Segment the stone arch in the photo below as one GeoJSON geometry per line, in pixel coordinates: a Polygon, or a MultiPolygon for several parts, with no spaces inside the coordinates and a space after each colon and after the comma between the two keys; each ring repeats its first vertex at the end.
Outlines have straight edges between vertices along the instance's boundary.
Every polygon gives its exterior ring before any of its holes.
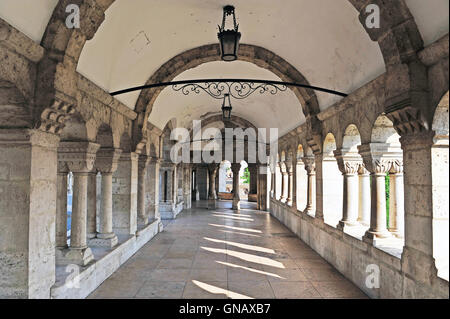
{"type": "Polygon", "coordinates": [[[335,137],[333,133],[329,133],[324,137],[323,148],[322,171],[322,186],[323,200],[322,205],[324,221],[335,228],[342,217],[343,184],[343,178],[336,159],[334,155],[334,151],[337,150],[337,146],[335,137]]]}
{"type": "MultiPolygon", "coordinates": [[[[78,0],[80,6],[82,27],[78,29],[69,29],[65,26],[66,12],[65,14],[66,1],[59,1],[50,19],[43,37],[41,44],[46,50],[46,54],[39,64],[37,75],[43,80],[38,82],[38,95],[36,99],[37,110],[36,115],[37,126],[46,131],[57,132],[59,123],[54,121],[45,126],[41,126],[41,119],[48,119],[48,112],[55,112],[63,117],[76,103],[76,90],[77,76],[76,69],[81,52],[87,40],[92,39],[105,17],[105,12],[115,0],[100,1],[84,0],[78,0]],[[59,103],[52,103],[56,98],[59,103]]],[[[389,67],[407,62],[414,58],[417,51],[423,47],[423,42],[415,22],[405,2],[401,0],[376,3],[380,6],[381,15],[384,19],[380,29],[367,29],[365,21],[368,14],[365,10],[366,2],[355,0],[349,0],[358,12],[361,23],[371,39],[378,42],[386,65],[389,67]]],[[[206,62],[217,60],[219,56],[219,46],[215,44],[189,50],[184,53],[188,55],[183,59],[183,53],[173,58],[170,65],[166,64],[150,78],[151,83],[173,78],[180,63],[187,69],[206,62]]],[[[290,78],[299,82],[307,83],[301,74],[286,66],[283,59],[264,49],[255,51],[256,46],[241,45],[239,53],[241,60],[257,60],[260,66],[277,70],[283,75],[282,79],[290,78]]],[[[134,124],[133,137],[136,146],[141,141],[147,126],[147,122],[151,109],[146,106],[152,104],[159,92],[154,90],[150,93],[142,93],[136,106],[137,113],[145,113],[144,116],[139,115],[134,124]]],[[[319,110],[317,99],[313,93],[305,89],[296,89],[306,114],[310,115],[317,114],[319,110]]],[[[411,82],[412,76],[408,70],[404,73],[407,78],[406,82],[411,82]]]]}
{"type": "Polygon", "coordinates": [[[431,175],[432,179],[433,225],[432,237],[433,241],[433,255],[438,272],[438,276],[448,280],[449,264],[449,201],[448,197],[449,187],[449,116],[449,91],[442,98],[435,110],[433,121],[432,128],[435,133],[433,140],[434,144],[431,150],[431,175]]]}
{"type": "Polygon", "coordinates": [[[333,133],[329,133],[325,136],[323,144],[323,152],[324,156],[334,156],[333,153],[333,151],[337,149],[337,146],[335,137],[333,133]]]}
{"type": "Polygon", "coordinates": [[[371,143],[378,143],[395,144],[400,145],[399,141],[400,137],[395,129],[392,121],[391,121],[386,115],[382,114],[377,117],[372,127],[371,136],[371,143]]]}
{"type": "Polygon", "coordinates": [[[358,128],[355,124],[351,124],[346,127],[344,133],[342,145],[342,148],[349,151],[354,152],[358,152],[357,146],[362,144],[361,143],[361,136],[358,128]]]}
{"type": "Polygon", "coordinates": [[[435,133],[435,138],[438,137],[444,138],[449,136],[449,90],[443,96],[435,110],[433,118],[432,128],[435,133]]]}

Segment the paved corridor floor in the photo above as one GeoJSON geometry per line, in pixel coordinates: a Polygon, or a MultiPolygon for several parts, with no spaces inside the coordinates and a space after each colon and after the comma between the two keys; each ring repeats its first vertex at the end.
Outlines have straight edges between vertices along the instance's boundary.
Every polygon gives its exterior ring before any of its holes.
{"type": "MultiPolygon", "coordinates": [[[[349,281],[278,221],[268,213],[249,209],[244,209],[238,212],[224,208],[209,210],[202,208],[194,208],[182,212],[175,220],[166,225],[165,230],[149,242],[88,297],[91,298],[286,298],[367,298],[365,294],[349,281]]],[[[221,202],[222,207],[229,203],[221,202]]]]}

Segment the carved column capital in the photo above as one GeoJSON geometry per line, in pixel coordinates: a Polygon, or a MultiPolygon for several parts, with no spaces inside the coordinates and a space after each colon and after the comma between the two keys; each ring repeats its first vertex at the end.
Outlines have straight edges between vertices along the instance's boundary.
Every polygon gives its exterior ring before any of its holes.
{"type": "Polygon", "coordinates": [[[117,169],[119,159],[122,153],[122,149],[108,148],[100,148],[98,152],[97,153],[97,158],[95,162],[95,165],[98,170],[102,173],[114,173],[117,169]]]}
{"type": "Polygon", "coordinates": [[[343,149],[339,150],[335,150],[334,153],[336,159],[340,170],[344,175],[354,175],[358,174],[358,170],[359,170],[362,163],[363,162],[361,156],[357,153],[353,152],[343,149]]]}
{"type": "Polygon", "coordinates": [[[303,157],[302,160],[305,166],[305,169],[309,175],[310,174],[315,173],[315,158],[313,157],[303,157]]]}
{"type": "Polygon", "coordinates": [[[239,163],[232,163],[231,165],[231,169],[234,175],[235,171],[237,173],[239,173],[239,172],[241,168],[241,164],[239,163]]]}
{"type": "Polygon", "coordinates": [[[58,148],[58,165],[62,171],[66,169],[76,173],[88,173],[93,169],[96,158],[96,153],[100,146],[99,144],[88,142],[61,142],[58,148]]]}
{"type": "Polygon", "coordinates": [[[359,153],[363,159],[365,168],[370,172],[374,174],[386,174],[390,169],[393,161],[400,159],[403,156],[402,151],[399,145],[394,145],[382,143],[369,143],[358,146],[359,153]]]}
{"type": "Polygon", "coordinates": [[[403,160],[401,159],[396,159],[398,160],[393,160],[391,163],[391,167],[389,171],[392,174],[399,174],[397,175],[403,174],[403,160]]]}

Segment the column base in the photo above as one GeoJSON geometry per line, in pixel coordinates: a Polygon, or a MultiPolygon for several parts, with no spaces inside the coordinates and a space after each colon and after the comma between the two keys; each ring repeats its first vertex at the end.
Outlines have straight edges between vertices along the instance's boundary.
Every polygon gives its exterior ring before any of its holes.
{"type": "Polygon", "coordinates": [[[118,241],[118,240],[117,236],[113,233],[108,233],[110,234],[97,234],[97,237],[90,240],[89,242],[89,246],[98,247],[112,248],[117,245],[118,241]]]}
{"type": "Polygon", "coordinates": [[[303,212],[303,213],[312,217],[315,217],[315,210],[311,208],[306,208],[303,212]]]}
{"type": "Polygon", "coordinates": [[[96,232],[94,233],[89,233],[87,234],[87,238],[90,239],[96,238],[97,234],[96,232]]]}
{"type": "Polygon", "coordinates": [[[158,232],[162,232],[164,230],[164,226],[162,222],[163,221],[159,221],[158,226],[158,232]]]}
{"type": "Polygon", "coordinates": [[[62,265],[75,264],[81,266],[85,266],[95,259],[90,248],[87,247],[79,249],[75,248],[56,249],[56,264],[62,265]]]}
{"type": "Polygon", "coordinates": [[[404,234],[403,234],[397,229],[389,228],[389,232],[394,236],[397,238],[401,239],[404,238],[404,234]]]}
{"type": "Polygon", "coordinates": [[[240,210],[240,200],[233,199],[232,208],[234,210],[240,210]]]}
{"type": "Polygon", "coordinates": [[[138,226],[143,227],[147,226],[149,223],[149,222],[148,218],[144,219],[142,218],[138,218],[138,226]]]}
{"type": "Polygon", "coordinates": [[[293,205],[293,201],[289,199],[286,201],[286,203],[288,206],[292,206],[293,205]]]}
{"type": "Polygon", "coordinates": [[[208,202],[208,209],[212,209],[212,210],[216,209],[216,200],[214,199],[209,199],[208,202]]]}
{"type": "Polygon", "coordinates": [[[377,239],[383,239],[392,237],[392,235],[389,231],[385,230],[381,231],[374,231],[369,229],[369,231],[368,229],[363,237],[363,241],[369,243],[373,244],[377,239]]]}
{"type": "Polygon", "coordinates": [[[338,229],[343,230],[346,228],[351,227],[359,226],[360,224],[356,221],[344,221],[340,220],[337,226],[338,229]]]}

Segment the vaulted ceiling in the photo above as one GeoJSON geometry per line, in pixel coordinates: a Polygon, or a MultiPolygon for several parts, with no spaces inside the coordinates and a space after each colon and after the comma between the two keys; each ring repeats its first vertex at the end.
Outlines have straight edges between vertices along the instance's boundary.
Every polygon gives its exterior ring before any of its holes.
{"type": "MultiPolygon", "coordinates": [[[[173,57],[187,50],[207,44],[217,43],[217,25],[221,22],[223,5],[234,4],[242,35],[241,42],[266,48],[286,60],[305,76],[310,84],[349,93],[375,78],[386,70],[378,44],[370,39],[358,20],[358,13],[348,0],[285,0],[281,1],[263,0],[132,0],[116,0],[106,12],[106,18],[92,40],[86,43],[77,68],[79,72],[108,92],[144,84],[159,67],[173,57]]],[[[245,101],[233,101],[233,112],[260,127],[279,127],[283,133],[300,124],[304,121],[300,103],[291,91],[275,95],[255,95],[245,101]]],[[[192,95],[184,97],[168,88],[161,93],[156,101],[149,119],[152,124],[162,129],[170,119],[176,118],[178,124],[187,125],[193,119],[220,111],[220,102],[205,95],[192,95]]],[[[0,17],[39,43],[58,0],[0,0],[0,17]]],[[[405,0],[415,19],[426,46],[447,33],[449,24],[448,17],[449,0],[405,0]]],[[[179,75],[176,79],[211,78],[229,77],[280,80],[275,74],[247,62],[238,61],[230,63],[214,62],[206,63],[179,75]]],[[[340,97],[317,92],[320,109],[324,110],[337,101],[340,97]]],[[[134,108],[140,92],[133,92],[116,97],[129,107],[134,108]]]]}

